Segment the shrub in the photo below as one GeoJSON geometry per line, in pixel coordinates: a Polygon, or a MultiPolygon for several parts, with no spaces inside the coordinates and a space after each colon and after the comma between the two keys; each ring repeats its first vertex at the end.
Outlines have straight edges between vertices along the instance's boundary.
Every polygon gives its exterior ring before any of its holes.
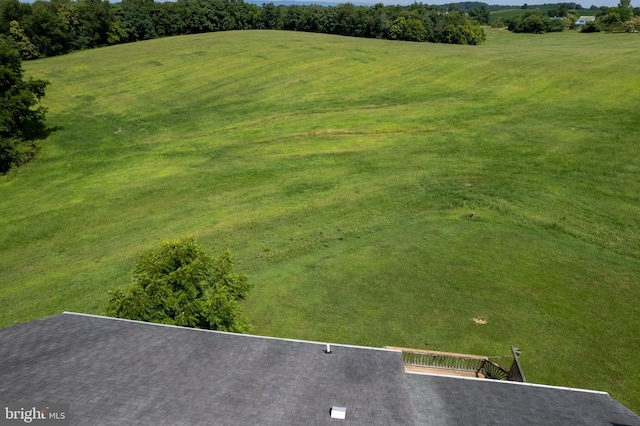
{"type": "Polygon", "coordinates": [[[587,22],[586,24],[582,26],[581,32],[588,33],[600,32],[601,31],[599,25],[595,22],[587,22]]]}
{"type": "Polygon", "coordinates": [[[126,290],[116,289],[110,291],[111,298],[108,303],[106,315],[123,318],[174,325],[233,332],[247,332],[250,326],[240,305],[252,287],[246,275],[237,273],[231,254],[228,250],[218,259],[211,258],[196,241],[192,236],[182,240],[162,243],[161,249],[145,253],[136,261],[132,274],[133,281],[126,290]]]}
{"type": "Polygon", "coordinates": [[[640,16],[634,16],[627,21],[623,23],[623,27],[626,32],[631,32],[636,33],[640,32],[640,16]]]}
{"type": "Polygon", "coordinates": [[[537,10],[529,10],[522,15],[515,18],[509,22],[508,29],[513,32],[518,33],[530,33],[541,34],[547,31],[549,19],[537,10]]]}

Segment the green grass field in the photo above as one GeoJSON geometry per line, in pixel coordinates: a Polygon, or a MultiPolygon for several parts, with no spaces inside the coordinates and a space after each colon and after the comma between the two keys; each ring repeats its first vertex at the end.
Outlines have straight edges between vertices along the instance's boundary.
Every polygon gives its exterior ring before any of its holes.
{"type": "Polygon", "coordinates": [[[529,35],[489,29],[487,44],[475,47],[360,39],[316,34],[267,31],[229,32],[161,39],[98,49],[23,64],[30,76],[51,80],[45,100],[52,132],[35,162],[0,179],[0,327],[68,311],[103,314],[109,288],[127,283],[136,255],[167,240],[193,235],[215,256],[228,247],[255,285],[246,306],[256,334],[376,346],[393,345],[494,356],[508,365],[511,343],[523,349],[522,364],[528,381],[606,391],[638,413],[640,409],[640,206],[640,37],[636,34],[580,34],[575,32],[529,35]]]}

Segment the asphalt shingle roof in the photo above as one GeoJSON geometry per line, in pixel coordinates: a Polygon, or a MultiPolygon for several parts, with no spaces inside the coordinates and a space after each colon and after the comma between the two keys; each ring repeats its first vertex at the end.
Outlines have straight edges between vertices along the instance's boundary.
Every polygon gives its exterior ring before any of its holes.
{"type": "Polygon", "coordinates": [[[583,391],[508,382],[473,379],[407,374],[406,379],[409,386],[411,399],[418,424],[457,425],[505,425],[579,425],[584,426],[605,425],[609,426],[622,425],[640,425],[640,418],[605,393],[583,391]]]}
{"type": "Polygon", "coordinates": [[[530,424],[640,425],[640,418],[607,395],[484,381],[474,381],[432,376],[404,374],[401,353],[380,349],[333,345],[331,355],[324,354],[325,344],[205,331],[75,314],[62,314],[0,330],[0,402],[27,404],[40,402],[69,404],[72,425],[308,425],[415,425],[530,424]],[[346,420],[331,419],[329,412],[332,406],[347,407],[346,420]]]}

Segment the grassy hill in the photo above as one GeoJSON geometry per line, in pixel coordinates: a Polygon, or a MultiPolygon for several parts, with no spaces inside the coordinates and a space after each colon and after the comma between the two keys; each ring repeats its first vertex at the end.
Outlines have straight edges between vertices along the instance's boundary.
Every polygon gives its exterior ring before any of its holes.
{"type": "Polygon", "coordinates": [[[241,269],[257,284],[246,306],[256,334],[378,346],[393,345],[488,355],[508,363],[511,343],[523,349],[522,365],[529,381],[603,390],[640,412],[640,284],[640,159],[638,155],[640,64],[637,34],[582,34],[571,32],[538,36],[490,30],[487,43],[479,47],[408,43],[289,32],[252,31],[186,36],[111,47],[26,63],[27,74],[52,81],[45,100],[52,132],[37,161],[0,179],[0,327],[68,310],[102,314],[110,287],[126,284],[136,255],[165,241],[193,234],[213,255],[231,247],[241,269]]]}

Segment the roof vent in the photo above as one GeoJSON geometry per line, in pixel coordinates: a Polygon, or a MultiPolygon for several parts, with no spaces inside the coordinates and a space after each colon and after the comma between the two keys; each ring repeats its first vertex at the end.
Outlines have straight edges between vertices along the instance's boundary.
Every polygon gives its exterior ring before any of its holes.
{"type": "Polygon", "coordinates": [[[330,411],[330,414],[331,418],[340,419],[345,419],[346,417],[346,407],[333,406],[330,411]]]}
{"type": "Polygon", "coordinates": [[[326,354],[332,354],[332,353],[331,349],[330,344],[326,344],[326,348],[323,352],[326,354]]]}

